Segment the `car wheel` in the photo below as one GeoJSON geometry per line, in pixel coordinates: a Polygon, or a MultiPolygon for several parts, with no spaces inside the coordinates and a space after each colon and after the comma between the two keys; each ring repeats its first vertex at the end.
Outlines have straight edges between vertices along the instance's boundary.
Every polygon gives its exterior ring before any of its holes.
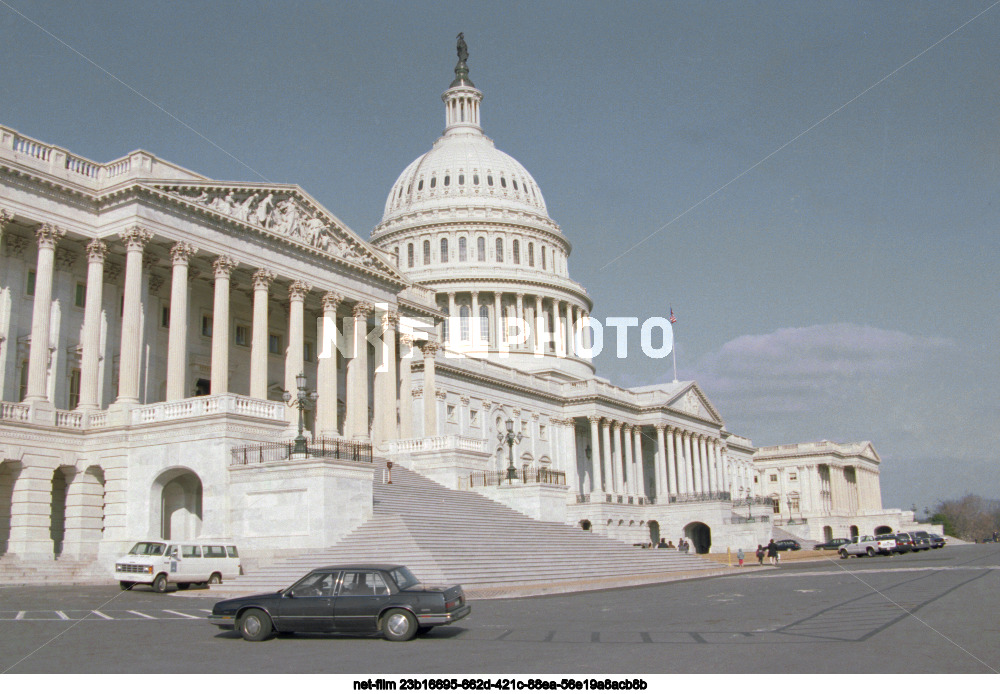
{"type": "Polygon", "coordinates": [[[382,629],[384,637],[391,641],[406,641],[412,639],[416,633],[418,628],[418,624],[416,619],[413,614],[406,610],[400,609],[391,609],[386,612],[382,620],[382,629]]]}
{"type": "Polygon", "coordinates": [[[167,590],[167,584],[168,586],[167,578],[165,574],[159,574],[155,579],[152,585],[154,591],[158,593],[165,593],[167,590]]]}
{"type": "Polygon", "coordinates": [[[190,587],[190,583],[185,582],[183,583],[178,583],[177,586],[179,590],[186,590],[190,587]]]}
{"type": "Polygon", "coordinates": [[[243,638],[248,641],[262,641],[271,635],[272,627],[272,623],[270,618],[264,611],[257,609],[250,609],[244,613],[239,622],[239,630],[243,638]]]}
{"type": "Polygon", "coordinates": [[[842,549],[839,553],[841,557],[841,558],[846,560],[850,556],[847,551],[842,549]]]}
{"type": "Polygon", "coordinates": [[[876,553],[874,549],[872,547],[868,547],[866,551],[867,555],[870,557],[874,557],[876,553]]]}
{"type": "Polygon", "coordinates": [[[216,572],[211,575],[208,581],[208,585],[218,585],[222,583],[222,578],[220,573],[216,572]]]}
{"type": "Polygon", "coordinates": [[[125,581],[119,581],[120,590],[125,591],[131,590],[135,584],[133,582],[125,581]]]}

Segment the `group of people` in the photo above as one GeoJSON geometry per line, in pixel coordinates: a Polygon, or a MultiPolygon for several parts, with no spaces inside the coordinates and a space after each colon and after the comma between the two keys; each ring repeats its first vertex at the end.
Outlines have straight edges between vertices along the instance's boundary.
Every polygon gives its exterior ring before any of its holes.
{"type": "MultiPolygon", "coordinates": [[[[759,565],[763,565],[765,554],[768,559],[770,564],[775,566],[780,564],[780,555],[778,551],[777,545],[772,537],[766,546],[761,545],[759,544],[756,550],[756,555],[759,565]]],[[[740,564],[742,567],[742,557],[740,560],[740,564]]],[[[739,551],[742,555],[742,550],[739,551]]]]}

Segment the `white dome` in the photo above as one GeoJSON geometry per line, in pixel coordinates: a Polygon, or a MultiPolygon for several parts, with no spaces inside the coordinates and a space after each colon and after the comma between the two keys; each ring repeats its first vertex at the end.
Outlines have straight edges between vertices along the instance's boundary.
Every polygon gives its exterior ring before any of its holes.
{"type": "Polygon", "coordinates": [[[511,156],[497,149],[491,139],[480,133],[466,131],[446,134],[437,140],[431,150],[414,161],[404,170],[392,187],[385,206],[383,222],[414,212],[459,206],[493,206],[548,216],[544,199],[535,181],[524,167],[511,156]]]}

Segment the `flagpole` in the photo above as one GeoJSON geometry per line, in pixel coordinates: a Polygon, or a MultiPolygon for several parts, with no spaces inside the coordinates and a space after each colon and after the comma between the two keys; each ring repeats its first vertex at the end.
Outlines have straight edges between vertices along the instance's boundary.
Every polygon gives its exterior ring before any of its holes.
{"type": "Polygon", "coordinates": [[[673,361],[673,374],[674,372],[673,384],[678,382],[677,376],[676,357],[676,341],[675,339],[672,351],[673,361]]]}
{"type": "MultiPolygon", "coordinates": [[[[676,339],[673,339],[672,349],[673,367],[674,378],[672,383],[677,383],[678,381],[677,377],[676,358],[676,339]]],[[[668,319],[671,325],[673,336],[673,327],[676,322],[676,318],[671,305],[670,310],[670,314],[668,319]]]]}

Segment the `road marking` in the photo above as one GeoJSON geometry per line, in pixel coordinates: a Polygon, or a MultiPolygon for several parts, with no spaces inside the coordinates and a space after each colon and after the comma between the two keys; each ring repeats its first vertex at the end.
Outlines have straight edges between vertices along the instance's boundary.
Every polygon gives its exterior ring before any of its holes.
{"type": "Polygon", "coordinates": [[[96,610],[92,610],[91,612],[107,620],[113,620],[114,618],[107,615],[101,612],[96,610]]]}
{"type": "Polygon", "coordinates": [[[69,620],[69,618],[64,612],[56,610],[56,614],[63,620],[69,620]]]}
{"type": "Polygon", "coordinates": [[[136,615],[143,617],[147,619],[155,620],[157,618],[147,614],[133,610],[126,610],[129,612],[136,615]]]}
{"type": "Polygon", "coordinates": [[[200,611],[210,614],[212,613],[212,610],[204,608],[201,608],[200,611]]]}
{"type": "Polygon", "coordinates": [[[19,611],[15,617],[15,620],[23,620],[25,613],[24,611],[19,611]]]}
{"type": "Polygon", "coordinates": [[[203,619],[199,617],[168,609],[164,609],[163,611],[169,613],[181,616],[190,619],[203,619]]]}

